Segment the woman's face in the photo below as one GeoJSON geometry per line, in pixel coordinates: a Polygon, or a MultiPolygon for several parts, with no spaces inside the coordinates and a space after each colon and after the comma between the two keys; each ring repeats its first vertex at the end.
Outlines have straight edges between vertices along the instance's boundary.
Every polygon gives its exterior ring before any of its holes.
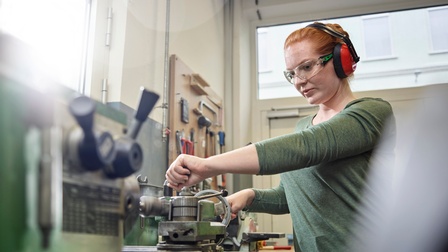
{"type": "MultiPolygon", "coordinates": [[[[337,76],[334,70],[333,61],[332,58],[322,69],[313,76],[303,79],[296,77],[293,79],[295,88],[307,99],[310,104],[323,104],[331,100],[337,94],[341,87],[343,82],[337,76]]],[[[324,55],[318,54],[315,50],[312,41],[305,40],[294,44],[285,49],[285,56],[286,68],[290,70],[294,69],[301,64],[308,61],[313,61],[324,55]]]]}

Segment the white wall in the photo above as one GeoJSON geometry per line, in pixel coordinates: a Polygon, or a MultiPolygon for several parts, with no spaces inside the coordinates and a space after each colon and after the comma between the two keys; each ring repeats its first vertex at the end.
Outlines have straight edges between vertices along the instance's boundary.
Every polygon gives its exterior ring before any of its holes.
{"type": "MultiPolygon", "coordinates": [[[[194,71],[200,74],[209,83],[217,94],[224,94],[224,5],[225,1],[217,0],[206,0],[170,1],[169,16],[169,41],[165,39],[167,6],[165,1],[129,0],[93,0],[96,11],[96,21],[93,27],[94,31],[93,69],[89,76],[91,81],[90,94],[94,99],[101,100],[102,81],[104,78],[108,79],[108,102],[121,102],[133,108],[137,105],[140,85],[161,95],[157,107],[162,104],[164,91],[165,65],[165,42],[169,43],[169,55],[176,54],[194,71]],[[107,11],[110,6],[113,10],[111,42],[109,48],[104,45],[107,22],[107,11]]],[[[162,122],[162,109],[155,109],[150,116],[157,121],[162,122]]]]}

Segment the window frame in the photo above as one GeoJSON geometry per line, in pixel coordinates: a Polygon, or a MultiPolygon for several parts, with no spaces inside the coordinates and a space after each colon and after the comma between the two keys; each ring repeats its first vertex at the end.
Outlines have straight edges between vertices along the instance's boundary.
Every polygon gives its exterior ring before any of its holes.
{"type": "MultiPolygon", "coordinates": [[[[424,11],[431,8],[448,8],[448,5],[438,7],[426,6],[407,9],[384,11],[383,13],[369,14],[359,14],[351,16],[345,16],[341,15],[335,18],[321,17],[314,18],[323,22],[339,22],[339,19],[355,17],[377,17],[383,15],[390,15],[388,33],[395,37],[391,39],[391,49],[392,55],[389,57],[366,58],[363,54],[362,29],[359,21],[353,22],[350,20],[345,21],[354,25],[348,30],[351,39],[355,45],[358,53],[361,57],[355,77],[351,82],[353,92],[372,92],[372,96],[377,91],[396,89],[412,88],[421,86],[447,83],[443,78],[443,71],[448,68],[445,62],[443,52],[436,59],[436,61],[430,61],[419,65],[411,60],[417,56],[424,59],[431,55],[430,51],[420,51],[418,55],[407,55],[403,55],[403,48],[394,46],[394,43],[403,43],[402,35],[400,33],[413,32],[412,25],[406,27],[400,28],[400,22],[396,18],[408,14],[404,11],[418,11],[419,21],[421,18],[423,22],[418,22],[425,27],[422,32],[426,33],[428,25],[425,25],[424,11]],[[397,68],[390,68],[386,65],[396,64],[397,68]],[[381,78],[376,81],[376,77],[381,78]],[[433,74],[436,79],[433,79],[433,74]]],[[[253,78],[255,81],[253,85],[256,103],[266,100],[270,101],[275,100],[288,99],[292,98],[296,99],[305,99],[295,90],[294,86],[288,87],[281,84],[279,80],[283,77],[262,76],[263,73],[259,73],[255,63],[254,67],[253,78]],[[277,86],[279,90],[274,90],[277,86]]],[[[255,45],[257,41],[256,30],[261,27],[272,27],[282,25],[300,24],[305,25],[311,22],[310,20],[295,20],[290,22],[276,22],[272,23],[260,21],[252,23],[255,35],[251,39],[255,45]]],[[[252,57],[254,63],[258,61],[256,50],[252,50],[252,57]]],[[[424,41],[422,44],[425,48],[429,41],[424,41]]],[[[344,28],[348,26],[341,21],[341,24],[344,28]]]]}

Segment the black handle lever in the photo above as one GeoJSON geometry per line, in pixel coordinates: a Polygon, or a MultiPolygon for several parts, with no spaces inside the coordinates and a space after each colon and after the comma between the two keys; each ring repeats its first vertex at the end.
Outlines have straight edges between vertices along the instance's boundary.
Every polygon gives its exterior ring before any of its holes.
{"type": "Polygon", "coordinates": [[[140,130],[142,124],[143,124],[154,107],[159,98],[159,95],[143,88],[141,88],[141,93],[140,102],[134,117],[128,130],[127,136],[135,140],[140,130]]]}
{"type": "Polygon", "coordinates": [[[134,117],[132,120],[127,134],[116,141],[116,157],[110,171],[107,172],[108,176],[113,177],[127,177],[140,169],[143,162],[143,152],[140,145],[136,140],[138,134],[143,124],[154,107],[160,96],[143,88],[141,88],[141,95],[139,105],[134,117]]]}
{"type": "Polygon", "coordinates": [[[94,116],[96,108],[96,102],[85,96],[79,96],[72,100],[69,105],[69,110],[79,124],[83,134],[75,138],[79,159],[84,168],[88,170],[97,170],[111,164],[115,156],[114,140],[109,132],[98,132],[94,130],[94,116]]]}
{"type": "Polygon", "coordinates": [[[69,106],[69,110],[76,120],[84,133],[84,137],[90,139],[94,137],[93,128],[94,114],[96,109],[96,105],[94,101],[89,98],[85,96],[79,96],[72,100],[69,106]]]}

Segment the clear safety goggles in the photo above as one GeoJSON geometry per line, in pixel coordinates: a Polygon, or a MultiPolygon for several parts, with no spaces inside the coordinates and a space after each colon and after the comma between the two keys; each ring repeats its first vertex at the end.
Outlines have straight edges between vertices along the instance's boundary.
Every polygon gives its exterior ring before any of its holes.
{"type": "Polygon", "coordinates": [[[289,83],[294,84],[294,78],[298,77],[300,79],[304,80],[312,78],[314,76],[322,70],[328,61],[332,59],[333,55],[331,52],[330,54],[322,56],[315,60],[310,60],[303,63],[299,65],[292,70],[286,70],[284,71],[284,75],[287,80],[289,83]]]}

